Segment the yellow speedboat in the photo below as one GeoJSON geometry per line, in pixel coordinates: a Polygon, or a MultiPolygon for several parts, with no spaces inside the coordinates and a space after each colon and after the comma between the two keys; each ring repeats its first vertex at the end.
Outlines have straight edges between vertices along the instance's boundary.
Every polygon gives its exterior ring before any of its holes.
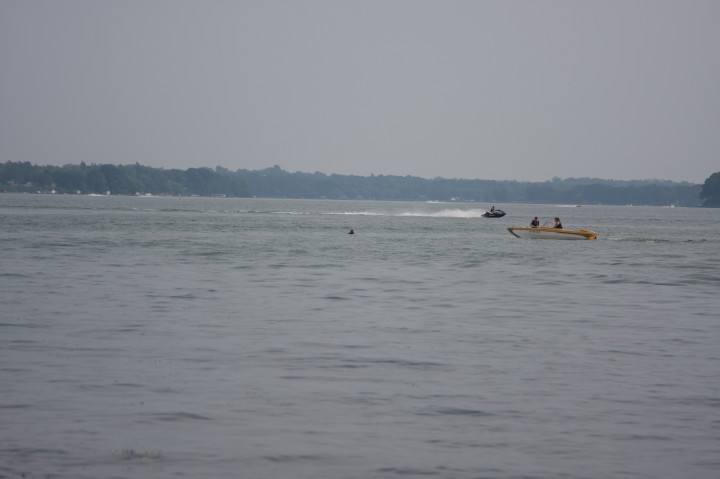
{"type": "Polygon", "coordinates": [[[598,234],[592,231],[586,229],[576,230],[570,230],[548,227],[507,227],[508,231],[515,236],[519,238],[540,239],[580,240],[589,240],[596,239],[598,234]]]}

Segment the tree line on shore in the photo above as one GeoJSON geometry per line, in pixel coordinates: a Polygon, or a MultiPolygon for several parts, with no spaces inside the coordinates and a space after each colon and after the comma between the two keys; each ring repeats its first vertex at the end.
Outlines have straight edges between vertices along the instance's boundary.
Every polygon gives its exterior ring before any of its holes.
{"type": "Polygon", "coordinates": [[[703,185],[661,180],[608,180],[593,178],[556,178],[542,182],[529,182],[473,179],[422,178],[410,176],[380,175],[363,176],[283,171],[279,166],[259,170],[229,170],[224,167],[179,169],[154,168],[138,164],[122,165],[105,164],[50,166],[8,161],[0,164],[0,192],[33,192],[69,194],[97,194],[203,196],[368,200],[455,201],[490,203],[555,203],[568,204],[720,206],[720,172],[712,174],[703,185]]]}

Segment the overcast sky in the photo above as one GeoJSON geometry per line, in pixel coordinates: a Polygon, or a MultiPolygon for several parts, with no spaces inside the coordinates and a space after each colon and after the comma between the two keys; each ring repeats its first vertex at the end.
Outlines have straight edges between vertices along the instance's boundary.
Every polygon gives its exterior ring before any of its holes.
{"type": "Polygon", "coordinates": [[[701,183],[720,168],[720,0],[494,0],[60,0],[0,0],[0,161],[29,161],[36,164],[133,163],[165,168],[214,167],[260,169],[277,165],[288,171],[541,181],[557,177],[596,177],[610,179],[654,178],[701,183]]]}

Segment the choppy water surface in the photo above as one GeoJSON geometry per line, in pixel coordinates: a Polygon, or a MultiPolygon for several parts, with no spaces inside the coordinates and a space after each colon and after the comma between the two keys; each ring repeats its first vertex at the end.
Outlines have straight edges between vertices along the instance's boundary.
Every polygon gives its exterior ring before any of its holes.
{"type": "Polygon", "coordinates": [[[720,209],[530,205],[497,205],[509,213],[499,220],[479,217],[488,205],[233,199],[86,197],[0,194],[0,294],[0,477],[107,478],[155,477],[252,478],[641,478],[718,477],[720,473],[720,298],[720,209]],[[589,228],[601,234],[597,241],[546,241],[513,239],[505,227],[526,224],[536,215],[546,222],[559,215],[567,228],[589,228]]]}

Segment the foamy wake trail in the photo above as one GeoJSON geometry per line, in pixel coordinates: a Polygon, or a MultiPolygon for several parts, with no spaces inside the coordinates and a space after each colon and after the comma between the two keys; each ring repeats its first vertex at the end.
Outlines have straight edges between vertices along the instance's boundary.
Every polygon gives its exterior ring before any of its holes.
{"type": "Polygon", "coordinates": [[[370,211],[350,211],[344,212],[326,213],[333,215],[346,215],[369,216],[389,216],[412,217],[436,217],[459,218],[476,218],[481,217],[485,210],[471,210],[447,209],[440,211],[433,212],[425,211],[386,212],[370,211]]]}
{"type": "Polygon", "coordinates": [[[343,212],[327,213],[325,214],[332,215],[348,215],[369,216],[392,216],[391,214],[379,212],[363,211],[349,211],[347,212],[343,212]]]}
{"type": "Polygon", "coordinates": [[[399,216],[415,216],[420,217],[424,216],[429,217],[437,217],[460,218],[476,218],[481,217],[484,212],[483,210],[471,210],[449,209],[435,212],[408,212],[399,214],[399,216]]]}

